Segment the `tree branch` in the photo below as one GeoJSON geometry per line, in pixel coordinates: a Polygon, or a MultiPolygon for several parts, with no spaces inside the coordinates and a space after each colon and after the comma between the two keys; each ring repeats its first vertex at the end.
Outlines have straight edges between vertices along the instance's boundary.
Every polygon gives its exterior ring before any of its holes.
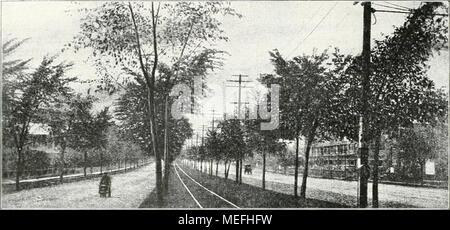
{"type": "Polygon", "coordinates": [[[152,88],[152,83],[149,78],[148,73],[145,68],[144,62],[142,57],[143,57],[141,49],[140,39],[137,25],[135,19],[134,13],[130,1],[129,3],[129,7],[135,32],[136,38],[138,55],[139,59],[140,66],[143,73],[145,79],[149,87],[152,88]]]}

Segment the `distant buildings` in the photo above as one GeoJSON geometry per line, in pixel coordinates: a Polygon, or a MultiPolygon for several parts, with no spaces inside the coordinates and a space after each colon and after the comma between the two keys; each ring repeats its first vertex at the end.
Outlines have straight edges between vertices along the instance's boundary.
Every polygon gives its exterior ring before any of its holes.
{"type": "MultiPolygon", "coordinates": [[[[313,146],[311,150],[311,159],[310,161],[311,175],[319,176],[328,178],[357,179],[357,166],[359,165],[358,158],[358,143],[345,140],[343,141],[337,141],[318,143],[313,146]]],[[[382,145],[379,154],[379,168],[380,178],[391,171],[395,164],[394,159],[386,150],[382,145]]],[[[373,157],[373,149],[369,148],[369,164],[372,169],[375,165],[373,157]]]]}
{"type": "Polygon", "coordinates": [[[46,152],[49,156],[51,158],[53,158],[55,154],[58,154],[58,150],[56,146],[53,138],[51,134],[51,130],[50,127],[44,124],[36,123],[31,123],[30,125],[29,134],[29,138],[30,144],[29,142],[28,148],[31,150],[46,152]]]}
{"type": "MultiPolygon", "coordinates": [[[[344,141],[333,141],[317,143],[312,146],[310,156],[310,176],[329,178],[335,178],[353,180],[357,179],[358,153],[358,142],[344,141]]],[[[435,180],[440,180],[443,178],[436,178],[436,172],[435,159],[428,159],[423,167],[419,165],[413,166],[409,165],[401,159],[399,153],[401,150],[391,147],[387,142],[382,142],[380,146],[378,170],[380,179],[406,181],[435,180]],[[409,173],[415,170],[424,171],[415,175],[409,173]],[[412,166],[416,169],[411,169],[412,166]]],[[[369,164],[371,169],[375,168],[373,148],[369,148],[369,164]]]]}

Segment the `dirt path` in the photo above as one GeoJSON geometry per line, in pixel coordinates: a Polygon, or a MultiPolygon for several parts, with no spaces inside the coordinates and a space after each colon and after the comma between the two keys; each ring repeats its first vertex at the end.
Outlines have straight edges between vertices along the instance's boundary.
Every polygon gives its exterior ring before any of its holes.
{"type": "Polygon", "coordinates": [[[147,195],[155,186],[154,162],[139,169],[127,173],[112,175],[112,198],[99,198],[98,189],[99,178],[65,184],[49,187],[38,188],[2,195],[2,208],[72,208],[93,209],[97,208],[101,209],[105,208],[109,209],[114,208],[138,208],[147,195]]]}

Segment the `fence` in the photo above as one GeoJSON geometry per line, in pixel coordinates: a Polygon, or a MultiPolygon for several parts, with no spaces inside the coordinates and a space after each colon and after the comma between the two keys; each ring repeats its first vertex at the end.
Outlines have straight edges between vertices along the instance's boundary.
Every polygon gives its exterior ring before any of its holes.
{"type": "MultiPolygon", "coordinates": [[[[60,168],[56,167],[50,167],[52,168],[38,169],[26,170],[22,171],[21,175],[21,179],[36,179],[46,177],[59,176],[61,172],[60,173],[60,168]]],[[[86,171],[90,173],[105,171],[110,171],[110,170],[122,168],[120,164],[116,163],[112,164],[101,166],[103,167],[97,166],[88,166],[86,171]]],[[[84,173],[84,167],[69,167],[64,169],[64,175],[84,173]]],[[[2,179],[5,180],[12,179],[10,180],[15,180],[16,170],[2,170],[2,179]]],[[[142,159],[134,162],[132,161],[127,161],[128,164],[124,164],[125,161],[122,162],[122,166],[133,165],[139,165],[149,160],[142,159]]]]}
{"type": "MultiPolygon", "coordinates": [[[[28,189],[55,185],[61,183],[60,176],[56,175],[57,176],[51,176],[38,178],[26,179],[20,180],[20,185],[21,189],[28,189]]],[[[94,171],[94,166],[92,171],[88,170],[86,176],[84,176],[83,168],[81,168],[81,173],[76,173],[75,168],[67,169],[69,173],[70,172],[75,172],[75,173],[64,175],[62,182],[64,183],[77,181],[99,177],[103,174],[99,171],[101,170],[94,171]]],[[[127,167],[114,169],[110,168],[110,169],[105,168],[102,172],[107,172],[112,175],[119,173],[133,170],[149,164],[154,161],[150,160],[147,160],[138,164],[133,164],[127,167]]],[[[5,181],[3,178],[2,183],[2,193],[10,193],[15,191],[15,181],[11,180],[5,181]]],[[[99,169],[101,167],[95,167],[99,169]]],[[[80,168],[76,168],[77,170],[80,168]]]]}

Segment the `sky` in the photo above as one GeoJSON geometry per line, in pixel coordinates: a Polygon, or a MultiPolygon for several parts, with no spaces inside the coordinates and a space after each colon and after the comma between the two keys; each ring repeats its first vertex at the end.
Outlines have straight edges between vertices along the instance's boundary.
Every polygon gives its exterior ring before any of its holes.
{"type": "MultiPolygon", "coordinates": [[[[333,49],[338,46],[342,53],[351,54],[360,54],[362,49],[362,22],[363,8],[359,5],[353,5],[353,1],[344,1],[338,2],[326,1],[233,1],[230,6],[244,16],[240,19],[236,18],[224,18],[222,22],[226,34],[230,39],[228,43],[219,44],[218,48],[228,52],[222,69],[210,74],[207,84],[211,90],[209,97],[202,102],[205,112],[210,113],[213,108],[220,118],[224,109],[223,102],[227,103],[227,111],[231,114],[233,107],[230,102],[237,100],[237,88],[227,88],[225,99],[221,89],[225,80],[237,80],[235,75],[240,74],[249,75],[246,79],[254,81],[259,74],[274,72],[269,60],[269,52],[277,48],[282,55],[289,58],[301,54],[311,54],[315,48],[320,52],[326,49],[333,49]]],[[[32,57],[32,66],[37,66],[44,55],[52,55],[59,52],[79,31],[80,16],[72,10],[78,7],[95,7],[102,2],[83,2],[75,4],[70,2],[2,2],[2,35],[3,41],[9,38],[30,38],[15,55],[19,57],[27,58],[32,57]]],[[[383,33],[388,34],[393,31],[393,26],[399,26],[404,22],[406,15],[378,12],[372,18],[372,39],[380,39],[383,33]]],[[[448,51],[444,51],[433,57],[430,63],[429,77],[436,83],[437,87],[444,87],[448,92],[449,78],[449,61],[448,51]]],[[[91,79],[98,78],[92,65],[87,59],[88,51],[75,54],[71,53],[62,53],[58,59],[71,61],[76,63],[69,74],[84,79],[91,79]]],[[[211,114],[203,117],[192,117],[192,121],[196,130],[201,131],[201,124],[209,125],[211,121],[211,114]]],[[[411,8],[417,8],[421,2],[402,1],[392,3],[411,8]]],[[[107,96],[102,96],[98,108],[110,104],[115,98],[107,96]]],[[[86,91],[89,85],[76,85],[77,90],[86,91]]],[[[243,89],[243,102],[248,98],[247,93],[248,89],[243,89]]],[[[379,5],[373,5],[377,9],[385,8],[379,5]]],[[[388,5],[382,1],[375,4],[388,5]]],[[[247,86],[255,86],[252,82],[247,86]]]]}

